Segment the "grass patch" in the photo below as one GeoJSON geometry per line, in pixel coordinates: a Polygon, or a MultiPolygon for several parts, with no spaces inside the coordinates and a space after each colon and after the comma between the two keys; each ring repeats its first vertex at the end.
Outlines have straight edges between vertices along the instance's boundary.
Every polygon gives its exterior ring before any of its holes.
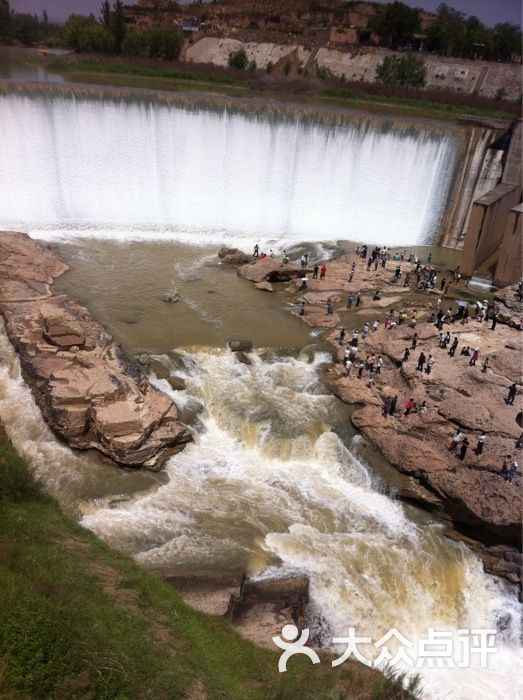
{"type": "Polygon", "coordinates": [[[321,665],[313,666],[304,658],[294,657],[285,675],[277,672],[278,653],[259,648],[241,639],[226,620],[201,614],[185,605],[175,590],[155,576],[140,568],[131,558],[112,549],[63,514],[53,500],[45,496],[30,474],[26,464],[15,453],[4,436],[0,433],[0,697],[6,700],[28,700],[34,698],[101,700],[171,699],[206,700],[412,700],[419,695],[404,679],[349,662],[334,670],[325,656],[321,665]]]}
{"type": "Polygon", "coordinates": [[[120,61],[100,61],[92,59],[80,59],[72,61],[61,59],[54,59],[50,61],[37,60],[39,64],[45,66],[48,70],[63,73],[73,72],[77,74],[85,73],[96,74],[109,74],[115,76],[135,76],[176,81],[192,82],[233,86],[243,86],[245,82],[235,77],[219,73],[200,72],[173,67],[145,65],[120,61]]]}
{"type": "Polygon", "coordinates": [[[471,105],[465,106],[448,102],[437,102],[429,100],[410,98],[394,97],[377,94],[372,94],[352,89],[347,90],[339,89],[330,89],[317,93],[320,97],[336,101],[340,104],[355,106],[359,104],[361,108],[371,109],[382,107],[395,110],[407,111],[414,116],[434,116],[438,118],[454,119],[459,116],[466,114],[477,116],[508,120],[514,120],[515,113],[496,108],[495,104],[491,107],[479,107],[471,105]],[[363,103],[367,106],[362,107],[363,103]]]}

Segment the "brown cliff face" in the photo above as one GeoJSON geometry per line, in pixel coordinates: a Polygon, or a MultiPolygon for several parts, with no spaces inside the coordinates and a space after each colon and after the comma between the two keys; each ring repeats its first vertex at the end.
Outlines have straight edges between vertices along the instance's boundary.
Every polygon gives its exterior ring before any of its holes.
{"type": "Polygon", "coordinates": [[[182,449],[191,438],[187,430],[177,422],[177,408],[168,396],[152,386],[136,365],[129,363],[122,350],[83,306],[63,295],[55,295],[52,290],[52,281],[68,268],[52,254],[23,234],[3,232],[0,236],[0,311],[4,318],[8,337],[18,352],[24,377],[28,382],[46,421],[56,434],[76,449],[95,449],[119,465],[159,470],[169,455],[182,449]]]}

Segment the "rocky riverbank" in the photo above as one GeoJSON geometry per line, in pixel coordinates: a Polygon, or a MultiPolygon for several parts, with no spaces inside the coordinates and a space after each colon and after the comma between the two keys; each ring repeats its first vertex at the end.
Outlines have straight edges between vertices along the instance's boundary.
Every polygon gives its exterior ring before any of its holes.
{"type": "MultiPolygon", "coordinates": [[[[523,309],[512,288],[496,294],[498,324],[491,330],[492,322],[478,321],[472,312],[467,323],[443,323],[443,333],[450,332],[452,338],[446,349],[439,348],[439,332],[429,317],[439,309],[456,311],[458,299],[468,301],[470,310],[485,294],[475,292],[462,281],[452,285],[444,297],[438,280],[435,290],[417,291],[413,264],[391,260],[368,271],[366,261],[354,254],[345,254],[327,263],[326,279],[308,279],[306,289],[301,289],[301,274],[288,273],[280,261],[270,258],[240,266],[237,273],[259,286],[287,278],[288,285],[273,289],[295,304],[295,313],[310,327],[324,331],[323,338],[332,344],[336,360],[326,373],[327,383],[340,399],[357,407],[351,416],[354,426],[380,451],[395,468],[413,479],[412,489],[404,489],[400,496],[450,520],[466,541],[479,549],[489,571],[503,575],[516,584],[521,582],[521,524],[522,516],[521,465],[511,484],[503,478],[503,461],[508,454],[520,461],[515,443],[521,434],[520,393],[512,406],[505,402],[510,384],[516,383],[521,391],[521,340],[519,320],[523,309]],[[358,353],[348,377],[344,374],[343,357],[354,329],[359,332],[358,353]],[[448,449],[452,436],[459,430],[471,443],[463,460],[448,449]],[[380,374],[363,369],[361,379],[357,369],[373,353],[383,361],[380,374]],[[436,359],[431,374],[417,370],[417,361],[421,352],[436,359]],[[383,321],[393,313],[397,323],[400,312],[406,312],[407,321],[386,329],[383,321]],[[461,351],[466,346],[479,350],[479,359],[474,366],[461,351]],[[388,396],[398,398],[395,414],[385,416],[384,405],[388,396]],[[426,409],[405,415],[405,405],[410,398],[419,406],[426,402],[426,409]],[[482,454],[477,454],[475,449],[482,430],[488,436],[482,454]],[[391,283],[396,265],[403,267],[399,284],[391,283]],[[454,338],[458,341],[454,357],[448,354],[454,338]],[[346,330],[344,346],[338,343],[342,327],[346,330]],[[484,358],[490,360],[486,372],[481,371],[484,358]],[[410,271],[410,284],[404,285],[405,273],[410,271]],[[369,322],[369,334],[363,334],[364,322],[369,322]],[[348,308],[348,293],[353,295],[352,308],[348,308]],[[353,263],[356,267],[351,282],[349,278],[353,263]],[[357,292],[361,293],[361,303],[356,307],[357,292]],[[402,362],[407,347],[411,357],[402,362]],[[332,314],[326,309],[330,298],[332,314]],[[377,329],[372,330],[373,321],[378,321],[377,329]],[[381,298],[373,299],[378,289],[381,298]],[[412,347],[416,333],[416,348],[412,347]]],[[[450,271],[440,270],[437,275],[451,279],[450,271]]]]}
{"type": "Polygon", "coordinates": [[[159,470],[169,455],[181,450],[190,439],[190,434],[178,421],[177,408],[168,396],[151,385],[138,366],[128,361],[122,349],[84,307],[67,296],[53,293],[53,281],[67,270],[67,266],[50,252],[24,234],[9,232],[0,232],[0,312],[3,316],[8,337],[18,352],[24,377],[29,384],[46,421],[54,432],[74,449],[97,449],[105,459],[122,466],[159,470]]]}

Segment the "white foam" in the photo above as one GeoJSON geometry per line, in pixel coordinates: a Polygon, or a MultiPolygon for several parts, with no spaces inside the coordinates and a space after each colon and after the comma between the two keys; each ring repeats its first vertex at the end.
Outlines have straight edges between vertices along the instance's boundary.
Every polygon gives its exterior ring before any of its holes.
{"type": "Polygon", "coordinates": [[[321,123],[305,123],[297,118],[251,118],[225,110],[206,109],[190,110],[175,105],[147,105],[140,102],[12,94],[0,96],[0,224],[11,227],[22,226],[32,235],[53,238],[96,236],[120,240],[170,238],[197,244],[226,243],[245,246],[257,241],[272,247],[288,247],[301,241],[322,242],[343,239],[391,245],[414,245],[434,240],[449,189],[457,150],[455,135],[428,128],[362,124],[332,127],[321,123]]]}

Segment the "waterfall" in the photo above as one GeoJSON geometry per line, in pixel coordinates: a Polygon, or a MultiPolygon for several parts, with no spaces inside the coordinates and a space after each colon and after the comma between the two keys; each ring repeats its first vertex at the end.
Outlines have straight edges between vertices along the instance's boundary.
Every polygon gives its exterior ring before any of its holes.
{"type": "Polygon", "coordinates": [[[337,125],[301,118],[298,112],[281,117],[254,110],[248,115],[229,108],[200,108],[130,99],[96,99],[83,96],[12,93],[0,95],[0,226],[21,228],[29,232],[61,230],[127,236],[178,236],[197,244],[258,237],[283,244],[344,239],[396,245],[411,245],[435,242],[452,177],[456,155],[457,137],[449,130],[364,119],[337,125]]]}

